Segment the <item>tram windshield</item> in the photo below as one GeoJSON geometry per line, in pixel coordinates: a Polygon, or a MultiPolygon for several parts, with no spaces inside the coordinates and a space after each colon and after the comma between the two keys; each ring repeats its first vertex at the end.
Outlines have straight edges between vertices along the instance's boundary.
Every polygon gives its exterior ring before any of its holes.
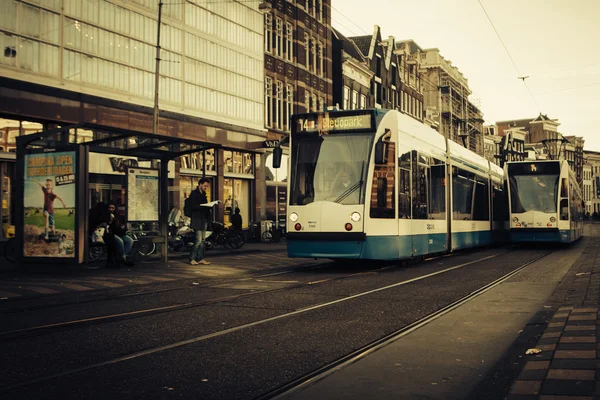
{"type": "Polygon", "coordinates": [[[549,213],[552,212],[557,213],[557,204],[560,168],[558,164],[553,164],[542,166],[545,168],[540,168],[540,164],[530,164],[537,166],[534,168],[530,168],[514,165],[509,166],[509,181],[510,187],[511,209],[511,213],[522,213],[530,211],[536,211],[549,213]]]}
{"type": "Polygon", "coordinates": [[[368,160],[373,139],[373,134],[341,133],[319,136],[315,135],[299,137],[292,141],[291,156],[291,180],[290,205],[303,205],[318,201],[329,201],[344,204],[363,204],[368,160]]]}

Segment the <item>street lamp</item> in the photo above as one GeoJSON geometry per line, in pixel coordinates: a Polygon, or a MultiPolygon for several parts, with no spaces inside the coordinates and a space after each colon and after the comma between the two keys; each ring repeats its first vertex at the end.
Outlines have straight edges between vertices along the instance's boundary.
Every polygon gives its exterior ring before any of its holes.
{"type": "Polygon", "coordinates": [[[560,133],[557,133],[555,137],[545,139],[541,141],[546,149],[551,160],[560,160],[562,153],[562,148],[565,143],[568,142],[560,133]]]}

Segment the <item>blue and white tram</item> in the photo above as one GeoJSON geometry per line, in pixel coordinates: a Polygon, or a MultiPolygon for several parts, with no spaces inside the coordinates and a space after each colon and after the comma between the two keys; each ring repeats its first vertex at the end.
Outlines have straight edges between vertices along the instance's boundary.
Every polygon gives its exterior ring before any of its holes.
{"type": "Polygon", "coordinates": [[[570,243],[580,238],[583,233],[583,207],[581,191],[574,174],[566,161],[562,160],[542,161],[509,162],[505,166],[509,195],[510,217],[510,228],[509,237],[512,242],[557,242],[570,243]]]}
{"type": "Polygon", "coordinates": [[[293,115],[288,178],[287,245],[289,257],[390,260],[407,258],[490,244],[500,238],[507,218],[502,169],[454,142],[446,141],[442,135],[412,118],[393,110],[348,110],[293,115]]]}

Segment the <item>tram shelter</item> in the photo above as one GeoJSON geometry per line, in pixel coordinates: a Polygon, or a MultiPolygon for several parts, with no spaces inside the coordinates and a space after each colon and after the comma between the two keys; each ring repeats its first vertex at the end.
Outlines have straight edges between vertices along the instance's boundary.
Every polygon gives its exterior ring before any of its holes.
{"type": "Polygon", "coordinates": [[[145,236],[138,240],[150,240],[159,244],[161,261],[168,262],[167,246],[169,206],[168,187],[168,162],[186,154],[199,152],[220,145],[187,138],[167,136],[111,127],[92,123],[81,123],[17,137],[16,189],[22,200],[15,209],[17,260],[18,264],[82,264],[87,262],[90,244],[88,227],[90,202],[89,179],[90,152],[125,157],[135,157],[141,161],[152,161],[155,167],[128,167],[125,172],[127,181],[127,221],[134,217],[137,222],[158,222],[159,235],[145,236]],[[86,132],[85,136],[78,132],[86,132]]]}

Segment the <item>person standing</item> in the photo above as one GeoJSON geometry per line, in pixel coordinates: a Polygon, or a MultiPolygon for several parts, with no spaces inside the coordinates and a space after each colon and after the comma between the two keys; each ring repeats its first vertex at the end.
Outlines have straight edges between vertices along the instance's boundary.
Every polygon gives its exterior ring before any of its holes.
{"type": "Polygon", "coordinates": [[[208,203],[207,193],[210,183],[208,179],[204,177],[198,181],[198,187],[190,193],[190,201],[193,205],[191,217],[190,227],[195,230],[195,238],[194,245],[190,254],[190,264],[195,265],[201,264],[206,265],[211,263],[205,259],[205,246],[206,232],[211,219],[211,207],[201,205],[208,203]]]}
{"type": "Polygon", "coordinates": [[[242,217],[240,213],[240,209],[236,207],[235,209],[235,213],[232,215],[230,220],[232,224],[233,228],[234,231],[238,232],[242,231],[242,227],[243,221],[242,217]]]}
{"type": "Polygon", "coordinates": [[[43,208],[43,212],[45,219],[45,233],[44,231],[45,240],[49,240],[49,229],[52,233],[52,236],[55,236],[56,232],[55,227],[54,204],[54,200],[57,199],[60,201],[65,209],[67,208],[65,203],[62,198],[57,195],[53,190],[54,185],[52,179],[46,179],[45,187],[38,181],[34,179],[31,180],[36,183],[40,186],[44,196],[43,208]]]}

